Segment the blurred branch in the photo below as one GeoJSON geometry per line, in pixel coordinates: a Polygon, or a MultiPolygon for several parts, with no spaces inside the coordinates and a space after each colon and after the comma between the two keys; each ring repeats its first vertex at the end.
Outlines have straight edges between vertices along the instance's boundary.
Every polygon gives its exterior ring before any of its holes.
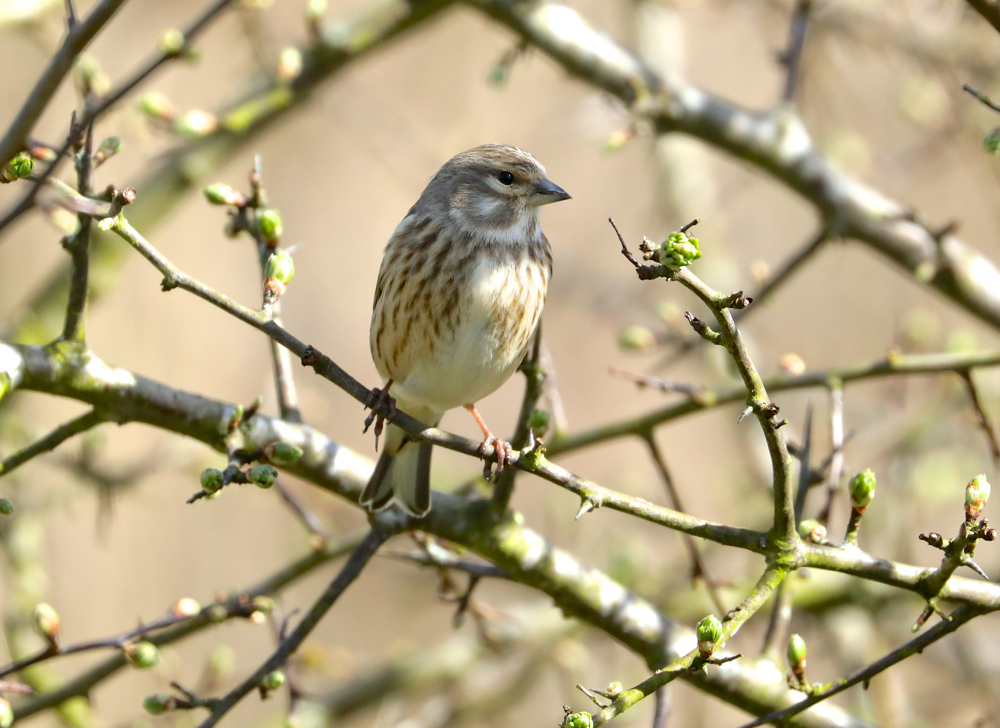
{"type": "Polygon", "coordinates": [[[995,0],[967,0],[968,4],[1000,33],[1000,4],[995,0]]]}
{"type": "Polygon", "coordinates": [[[25,147],[35,125],[79,55],[127,0],[101,0],[84,20],[76,23],[68,29],[66,37],[12,122],[0,142],[0,166],[5,166],[7,162],[25,147]]]}
{"type": "Polygon", "coordinates": [[[44,437],[5,459],[0,464],[0,477],[7,475],[24,463],[41,454],[51,451],[70,438],[108,421],[108,417],[96,408],[89,412],[61,425],[44,437]]]}
{"type": "Polygon", "coordinates": [[[987,437],[993,462],[995,468],[1000,467],[1000,439],[994,425],[985,411],[976,385],[973,379],[971,370],[962,370],[959,374],[965,385],[973,408],[976,414],[981,427],[987,437]]]}
{"type": "Polygon", "coordinates": [[[865,688],[874,676],[913,655],[921,653],[926,647],[953,632],[961,626],[984,612],[971,605],[964,605],[953,612],[948,620],[940,622],[931,629],[875,662],[836,681],[824,689],[782,710],[776,711],[745,724],[740,728],[752,728],[769,723],[776,725],[783,725],[784,721],[833,696],[859,683],[864,683],[865,688]]]}
{"type": "MultiPolygon", "coordinates": [[[[884,360],[852,367],[823,370],[796,375],[785,374],[763,379],[764,386],[770,393],[817,387],[829,387],[830,382],[848,383],[890,376],[946,373],[956,373],[965,370],[1000,366],[1000,352],[977,352],[970,354],[951,354],[947,353],[907,355],[891,352],[884,360]]],[[[696,395],[676,404],[636,417],[603,425],[554,440],[547,444],[547,452],[552,456],[572,451],[597,443],[629,435],[638,436],[656,426],[692,413],[744,401],[747,389],[741,384],[733,384],[711,389],[703,389],[696,395]]]]}
{"type": "MultiPolygon", "coordinates": [[[[435,493],[435,505],[427,518],[408,522],[406,529],[419,529],[469,548],[506,571],[514,580],[548,594],[564,612],[589,623],[636,651],[654,670],[675,660],[693,643],[693,634],[599,571],[584,565],[511,517],[496,523],[489,516],[488,502],[435,493]]],[[[90,357],[80,366],[63,366],[40,347],[0,345],[0,359],[24,388],[82,400],[114,401],[121,417],[197,439],[225,453],[225,426],[235,409],[233,405],[177,390],[90,357]]],[[[279,439],[301,446],[305,454],[285,470],[356,503],[374,465],[307,426],[288,423],[257,413],[240,432],[249,451],[279,439]]],[[[787,690],[782,676],[744,669],[734,663],[726,671],[684,676],[697,686],[756,715],[776,709],[787,690]]],[[[945,599],[974,595],[979,599],[993,598],[1000,606],[1000,587],[953,576],[941,592],[945,599]]],[[[863,726],[835,707],[830,712],[802,717],[802,726],[863,726]]],[[[891,581],[898,565],[886,561],[880,572],[891,581]]]]}
{"type": "Polygon", "coordinates": [[[949,233],[940,234],[917,220],[912,212],[829,165],[812,142],[800,118],[787,106],[764,112],[752,112],[674,77],[665,80],[652,72],[629,51],[587,23],[574,9],[549,0],[466,0],[543,51],[568,72],[620,99],[634,114],[648,118],[660,133],[683,132],[736,155],[788,186],[816,207],[831,235],[860,240],[911,273],[915,280],[932,286],[990,325],[1000,329],[1000,273],[990,260],[949,233]]]}
{"type": "MultiPolygon", "coordinates": [[[[89,251],[92,222],[91,217],[81,212],[77,216],[78,229],[76,233],[64,240],[64,246],[71,256],[71,276],[68,300],[62,338],[68,340],[85,340],[85,326],[84,317],[89,287],[89,251]]],[[[76,150],[77,189],[80,195],[87,197],[92,193],[93,181],[93,125],[86,127],[84,144],[76,150]]]]}
{"type": "Polygon", "coordinates": [[[268,659],[263,662],[257,670],[218,701],[211,710],[211,714],[200,724],[200,728],[211,728],[244,697],[253,690],[261,686],[264,676],[274,670],[281,668],[353,581],[357,578],[381,545],[388,539],[391,533],[374,526],[352,553],[346,564],[290,634],[282,640],[279,646],[268,659]]]}
{"type": "MultiPolygon", "coordinates": [[[[62,146],[56,153],[56,157],[37,178],[32,180],[33,184],[18,203],[0,220],[0,234],[9,225],[34,206],[35,201],[44,184],[57,170],[61,162],[78,141],[83,129],[92,127],[94,123],[164,64],[172,60],[183,57],[183,53],[161,51],[108,94],[102,98],[89,97],[85,99],[84,110],[78,123],[72,124],[62,146]]],[[[190,45],[220,12],[230,5],[234,0],[216,0],[213,5],[209,6],[183,33],[185,47],[190,45]]]]}
{"type": "MultiPolygon", "coordinates": [[[[187,194],[253,141],[260,132],[283,115],[301,106],[319,86],[356,61],[433,17],[451,4],[451,0],[378,0],[374,5],[346,19],[327,24],[319,46],[303,49],[304,69],[290,90],[272,77],[235,103],[229,112],[222,111],[217,115],[227,120],[218,131],[208,137],[188,141],[162,158],[136,187],[141,191],[141,202],[130,211],[131,221],[141,229],[151,228],[167,217],[187,194]]],[[[69,280],[69,268],[63,265],[44,283],[0,334],[0,338],[31,343],[50,341],[62,323],[65,295],[69,280]]],[[[95,234],[91,247],[91,301],[111,289],[117,272],[128,258],[126,251],[107,234],[95,234]]],[[[207,23],[208,13],[201,17],[202,25],[188,28],[185,37],[189,39],[207,23]]],[[[212,10],[226,4],[220,1],[212,10]]]]}
{"type": "Polygon", "coordinates": [[[790,103],[794,100],[801,70],[801,64],[809,18],[812,7],[812,0],[798,0],[793,11],[789,32],[788,44],[780,59],[781,65],[785,68],[786,76],[782,99],[783,103],[790,103]]]}

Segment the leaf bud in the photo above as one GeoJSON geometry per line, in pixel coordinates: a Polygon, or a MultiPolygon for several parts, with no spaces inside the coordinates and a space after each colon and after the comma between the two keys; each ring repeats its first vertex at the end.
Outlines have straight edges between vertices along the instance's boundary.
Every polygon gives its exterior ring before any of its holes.
{"type": "Polygon", "coordinates": [[[286,675],[280,670],[275,670],[266,674],[262,679],[261,686],[267,690],[274,690],[278,689],[284,685],[286,681],[286,675]]]}
{"type": "Polygon", "coordinates": [[[983,137],[982,144],[984,151],[995,156],[1000,154],[1000,127],[998,127],[989,132],[983,137]]]}
{"type": "Polygon", "coordinates": [[[550,425],[551,416],[548,411],[540,409],[534,409],[528,421],[529,426],[536,436],[541,437],[545,435],[550,425]]]}
{"type": "Polygon", "coordinates": [[[802,521],[799,525],[798,530],[800,537],[812,543],[820,544],[826,540],[827,532],[826,527],[814,519],[809,519],[802,521]]]}
{"type": "Polygon", "coordinates": [[[81,94],[85,96],[95,95],[99,97],[104,95],[110,90],[110,78],[103,71],[100,63],[97,58],[90,54],[80,54],[77,61],[76,78],[81,94]]]}
{"type": "Polygon", "coordinates": [[[278,475],[277,471],[269,465],[258,465],[251,469],[248,475],[250,481],[262,489],[270,488],[276,480],[278,475]]]}
{"type": "Polygon", "coordinates": [[[593,728],[594,724],[592,714],[585,712],[569,714],[564,722],[565,728],[593,728]]]}
{"type": "Polygon", "coordinates": [[[865,469],[854,476],[850,483],[849,488],[852,504],[855,509],[862,511],[872,502],[875,494],[876,484],[876,480],[874,472],[870,469],[865,469]]]}
{"type": "Polygon", "coordinates": [[[171,614],[179,619],[188,618],[196,615],[201,612],[201,606],[194,598],[184,597],[176,601],[171,607],[171,614]]]}
{"type": "Polygon", "coordinates": [[[699,622],[697,626],[697,631],[698,647],[703,657],[710,656],[716,648],[718,642],[722,636],[723,630],[721,622],[713,615],[708,615],[699,622]]]}
{"type": "Polygon", "coordinates": [[[0,698],[0,728],[9,728],[13,724],[14,716],[12,708],[9,702],[5,698],[0,698]]]}
{"type": "Polygon", "coordinates": [[[122,147],[122,139],[118,136],[110,136],[101,141],[97,149],[93,155],[93,162],[95,167],[103,164],[111,157],[121,151],[122,147]]]}
{"type": "Polygon", "coordinates": [[[804,671],[806,665],[807,649],[805,640],[799,634],[795,633],[790,636],[787,651],[787,657],[790,665],[797,674],[804,671]]]}
{"type": "Polygon", "coordinates": [[[184,52],[186,41],[184,34],[179,30],[171,28],[163,31],[158,40],[158,45],[161,51],[168,56],[175,57],[179,56],[184,52]]]}
{"type": "Polygon", "coordinates": [[[140,97],[138,102],[140,109],[150,118],[163,121],[172,122],[177,118],[178,114],[177,108],[164,94],[154,91],[144,92],[140,97]]]}
{"type": "Polygon", "coordinates": [[[215,468],[208,468],[202,471],[200,478],[200,483],[203,489],[207,493],[214,493],[222,488],[224,479],[222,471],[215,468]]]}
{"type": "Polygon", "coordinates": [[[143,706],[147,713],[151,715],[160,715],[168,710],[174,709],[176,705],[176,700],[173,696],[161,694],[147,696],[143,702],[143,706]]]}
{"type": "Polygon", "coordinates": [[[296,47],[286,47],[281,52],[278,61],[276,72],[277,82],[284,84],[288,84],[294,81],[301,73],[303,69],[303,58],[301,53],[296,47]]]}
{"type": "Polygon", "coordinates": [[[306,18],[307,22],[316,22],[322,19],[327,12],[328,4],[327,0],[308,0],[306,7],[306,18]]]}
{"type": "Polygon", "coordinates": [[[198,138],[210,135],[218,129],[218,121],[216,116],[210,112],[198,109],[194,109],[185,113],[174,122],[174,130],[178,135],[189,138],[198,138]]]}
{"type": "Polygon", "coordinates": [[[269,279],[274,278],[283,285],[287,285],[294,275],[295,271],[294,262],[291,255],[283,250],[279,250],[269,256],[265,268],[265,277],[269,279]]]}
{"type": "Polygon", "coordinates": [[[635,125],[631,125],[612,132],[605,141],[604,146],[604,151],[608,153],[616,152],[622,148],[637,135],[635,125]]]}
{"type": "Polygon", "coordinates": [[[34,167],[34,159],[26,152],[22,151],[10,160],[0,172],[0,181],[7,183],[19,179],[23,179],[29,177],[33,171],[34,167]]]}
{"type": "Polygon", "coordinates": [[[977,517],[982,511],[987,503],[991,491],[991,487],[984,474],[979,474],[972,479],[967,485],[965,494],[966,510],[967,516],[971,517],[977,517]]]}
{"type": "Polygon", "coordinates": [[[147,641],[141,641],[136,643],[132,643],[125,646],[124,651],[127,659],[136,667],[142,669],[147,669],[156,665],[159,661],[159,653],[155,645],[147,641]]]}
{"type": "Polygon", "coordinates": [[[283,441],[275,441],[264,446],[263,451],[270,462],[280,466],[284,466],[292,464],[298,460],[303,454],[303,450],[299,447],[291,443],[283,441]]]}
{"type": "Polygon", "coordinates": [[[282,220],[279,211],[272,209],[267,209],[260,212],[257,217],[258,229],[263,240],[270,243],[279,240],[283,232],[282,220]]]}
{"type": "Polygon", "coordinates": [[[649,329],[645,327],[637,325],[627,327],[620,332],[618,342],[621,349],[628,351],[644,351],[653,347],[656,343],[656,338],[654,333],[649,329]]]}
{"type": "Polygon", "coordinates": [[[252,603],[255,610],[268,614],[273,611],[275,605],[274,600],[266,596],[261,595],[253,598],[252,603]]]}
{"type": "Polygon", "coordinates": [[[204,187],[203,193],[209,203],[216,205],[225,205],[237,207],[242,207],[246,205],[247,201],[244,195],[231,187],[223,183],[215,183],[204,187]]]}
{"type": "Polygon", "coordinates": [[[660,245],[658,253],[658,260],[661,265],[677,268],[688,266],[702,256],[698,238],[688,237],[684,232],[674,232],[660,245]]]}
{"type": "Polygon", "coordinates": [[[0,497],[0,514],[5,515],[11,515],[14,511],[14,506],[8,499],[4,497],[0,497]]]}
{"type": "Polygon", "coordinates": [[[216,623],[220,623],[224,621],[229,617],[229,613],[226,607],[221,604],[214,604],[209,609],[208,615],[211,622],[216,623]]]}
{"type": "Polygon", "coordinates": [[[620,681],[616,681],[609,684],[605,691],[608,696],[615,697],[621,694],[623,687],[620,681]]]}
{"type": "Polygon", "coordinates": [[[38,634],[52,644],[54,645],[60,631],[60,619],[55,609],[47,603],[40,603],[35,606],[32,616],[32,623],[35,630],[38,634]]]}

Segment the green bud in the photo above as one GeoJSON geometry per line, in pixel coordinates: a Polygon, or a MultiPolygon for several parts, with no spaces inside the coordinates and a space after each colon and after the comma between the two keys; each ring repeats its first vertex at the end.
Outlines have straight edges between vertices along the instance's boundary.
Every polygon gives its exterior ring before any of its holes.
{"type": "Polygon", "coordinates": [[[0,514],[5,515],[11,515],[14,511],[14,506],[8,499],[4,497],[0,497],[0,514]]]}
{"type": "Polygon", "coordinates": [[[721,622],[713,615],[708,615],[699,622],[697,626],[697,631],[698,647],[703,656],[711,655],[714,651],[718,642],[722,636],[723,630],[721,622]]]}
{"type": "Polygon", "coordinates": [[[79,56],[77,62],[77,78],[82,94],[86,96],[92,95],[103,96],[110,90],[110,78],[103,71],[100,63],[96,57],[86,53],[79,56]]]}
{"type": "Polygon", "coordinates": [[[124,650],[127,658],[135,667],[142,669],[147,669],[156,665],[159,661],[159,653],[155,645],[146,641],[136,643],[127,645],[124,650]]]}
{"type": "Polygon", "coordinates": [[[262,489],[266,489],[271,487],[277,479],[278,473],[274,468],[269,465],[259,465],[251,469],[248,475],[250,481],[262,489]]]}
{"type": "Polygon", "coordinates": [[[177,110],[173,103],[163,94],[155,91],[144,92],[140,97],[138,102],[140,109],[148,116],[155,119],[166,121],[173,121],[177,116],[177,110]]]}
{"type": "Polygon", "coordinates": [[[221,604],[216,604],[209,608],[209,612],[208,615],[211,622],[216,623],[220,623],[226,620],[229,615],[227,608],[221,604]]]}
{"type": "Polygon", "coordinates": [[[306,19],[310,22],[315,22],[323,18],[327,12],[328,4],[327,0],[308,0],[306,7],[306,19]]]}
{"type": "Polygon", "coordinates": [[[265,268],[265,278],[274,278],[286,286],[293,277],[295,272],[294,263],[291,255],[283,250],[278,250],[268,258],[265,268]]]}
{"type": "Polygon", "coordinates": [[[860,510],[866,508],[872,501],[875,495],[876,481],[874,472],[870,468],[856,474],[850,483],[849,488],[853,508],[860,510]]]}
{"type": "Polygon", "coordinates": [[[289,83],[295,80],[301,73],[303,69],[303,60],[301,52],[296,47],[287,47],[281,51],[278,62],[276,72],[277,80],[281,83],[289,83]]]}
{"type": "Polygon", "coordinates": [[[180,619],[187,618],[197,615],[201,612],[201,606],[194,598],[184,597],[176,601],[171,607],[171,614],[180,619]]]}
{"type": "Polygon", "coordinates": [[[203,193],[209,203],[217,205],[225,205],[239,207],[246,205],[247,201],[244,195],[224,183],[214,183],[204,188],[203,193]]]}
{"type": "Polygon", "coordinates": [[[32,623],[35,630],[40,636],[50,642],[54,642],[58,636],[60,631],[60,619],[55,609],[47,603],[40,603],[35,606],[32,616],[32,623]]]}
{"type": "Polygon", "coordinates": [[[283,441],[276,441],[264,446],[263,449],[264,453],[270,462],[280,466],[284,466],[292,464],[298,460],[303,454],[303,450],[294,444],[283,441]]]}
{"type": "Polygon", "coordinates": [[[143,702],[143,706],[147,713],[151,715],[159,715],[172,708],[176,703],[176,699],[172,696],[160,694],[147,696],[143,702]]]}
{"type": "Polygon", "coordinates": [[[991,487],[984,474],[979,474],[967,484],[965,497],[967,514],[971,516],[978,516],[982,511],[987,503],[991,491],[991,487]]]}
{"type": "Polygon", "coordinates": [[[617,130],[611,133],[604,143],[604,151],[608,153],[616,152],[622,148],[635,137],[636,131],[634,126],[630,126],[617,130]]]}
{"type": "Polygon", "coordinates": [[[530,417],[528,423],[532,431],[538,436],[543,436],[547,431],[550,425],[550,412],[540,409],[534,409],[530,417]]]}
{"type": "Polygon", "coordinates": [[[167,29],[162,32],[158,41],[158,45],[161,51],[170,56],[179,56],[184,50],[186,42],[185,36],[180,30],[174,29],[167,29]]]}
{"type": "Polygon", "coordinates": [[[794,670],[803,670],[806,665],[807,649],[805,641],[799,634],[795,633],[790,636],[787,651],[787,655],[789,663],[794,670]]]}
{"type": "Polygon", "coordinates": [[[207,111],[195,109],[183,114],[174,124],[174,130],[178,135],[189,138],[198,138],[210,135],[218,129],[218,121],[215,115],[207,111]]]}
{"type": "Polygon", "coordinates": [[[565,728],[593,728],[594,724],[592,714],[585,712],[569,714],[564,723],[565,728]]]}
{"type": "Polygon", "coordinates": [[[259,213],[257,219],[259,232],[264,241],[269,242],[275,242],[280,238],[283,232],[282,220],[279,212],[273,209],[266,209],[259,213]]]}
{"type": "Polygon", "coordinates": [[[650,349],[656,344],[656,338],[653,332],[647,328],[642,326],[635,325],[627,327],[620,332],[618,342],[621,349],[629,351],[642,351],[650,349]]]}
{"type": "Polygon", "coordinates": [[[253,598],[252,604],[255,610],[268,614],[272,612],[275,605],[274,600],[266,596],[261,595],[253,598]]]}
{"type": "Polygon", "coordinates": [[[275,690],[283,686],[286,681],[286,675],[280,670],[275,670],[266,674],[262,679],[261,685],[267,690],[275,690]]]}
{"type": "Polygon", "coordinates": [[[619,695],[623,691],[623,687],[621,682],[616,681],[609,684],[605,692],[610,696],[615,696],[619,695]]]}
{"type": "Polygon", "coordinates": [[[508,65],[504,63],[496,63],[490,70],[487,76],[487,81],[490,85],[497,86],[503,86],[508,79],[509,71],[508,65]]]}
{"type": "Polygon", "coordinates": [[[983,137],[982,144],[984,151],[995,156],[1000,154],[1000,127],[998,127],[988,133],[983,137]]]}
{"type": "Polygon", "coordinates": [[[821,543],[826,540],[827,533],[827,529],[815,519],[810,519],[800,522],[798,529],[799,535],[804,539],[812,543],[821,543]]]}
{"type": "Polygon", "coordinates": [[[661,245],[657,255],[660,264],[672,267],[683,267],[689,265],[702,256],[697,238],[689,237],[684,233],[674,232],[661,245]]]}
{"type": "Polygon", "coordinates": [[[111,157],[120,152],[122,148],[122,139],[118,136],[111,136],[103,139],[94,153],[93,158],[95,166],[99,166],[105,162],[111,157]]]}
{"type": "Polygon", "coordinates": [[[13,724],[14,716],[12,708],[9,702],[5,698],[0,698],[0,728],[9,728],[13,724]]]}
{"type": "Polygon", "coordinates": [[[26,152],[22,151],[9,161],[6,167],[6,176],[10,177],[10,182],[14,179],[23,179],[30,176],[34,168],[34,159],[26,152]]]}
{"type": "Polygon", "coordinates": [[[207,493],[213,493],[222,488],[224,479],[222,471],[214,468],[208,468],[201,472],[200,481],[203,490],[207,493]]]}

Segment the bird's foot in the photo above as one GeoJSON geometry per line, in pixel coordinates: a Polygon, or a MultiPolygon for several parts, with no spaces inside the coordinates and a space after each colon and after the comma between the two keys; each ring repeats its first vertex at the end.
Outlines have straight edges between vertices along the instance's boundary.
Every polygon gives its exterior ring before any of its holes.
{"type": "Polygon", "coordinates": [[[374,422],[375,447],[377,452],[379,438],[383,430],[385,420],[387,416],[391,419],[397,413],[395,399],[389,395],[389,389],[393,383],[391,379],[383,388],[372,388],[365,402],[365,409],[372,409],[364,422],[363,434],[367,432],[374,422]],[[383,408],[387,414],[382,414],[383,408]]]}
{"type": "Polygon", "coordinates": [[[511,444],[496,437],[489,433],[482,442],[479,448],[480,456],[485,459],[489,453],[491,447],[496,456],[496,467],[495,474],[491,472],[492,468],[492,462],[488,460],[484,463],[483,475],[488,482],[499,477],[503,471],[505,466],[510,464],[513,460],[515,451],[511,444]]]}

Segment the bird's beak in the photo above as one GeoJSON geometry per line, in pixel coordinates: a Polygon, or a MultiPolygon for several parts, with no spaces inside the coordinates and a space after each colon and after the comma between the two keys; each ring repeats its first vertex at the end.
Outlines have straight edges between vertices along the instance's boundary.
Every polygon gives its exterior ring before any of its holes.
{"type": "Polygon", "coordinates": [[[564,200],[571,199],[571,196],[560,187],[546,178],[535,185],[533,194],[529,197],[529,204],[533,206],[540,206],[564,200]]]}

